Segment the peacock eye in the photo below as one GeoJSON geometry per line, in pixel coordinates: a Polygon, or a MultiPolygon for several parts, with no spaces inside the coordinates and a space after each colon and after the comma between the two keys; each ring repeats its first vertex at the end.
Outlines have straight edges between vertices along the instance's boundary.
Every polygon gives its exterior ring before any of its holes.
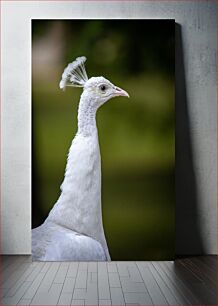
{"type": "Polygon", "coordinates": [[[105,85],[101,85],[100,88],[100,89],[103,93],[104,91],[105,93],[106,87],[105,85]]]}

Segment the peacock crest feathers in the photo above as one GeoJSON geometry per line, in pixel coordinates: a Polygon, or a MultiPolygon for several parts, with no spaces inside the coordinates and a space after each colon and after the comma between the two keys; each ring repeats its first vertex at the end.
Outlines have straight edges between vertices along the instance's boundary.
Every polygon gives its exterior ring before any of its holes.
{"type": "Polygon", "coordinates": [[[59,84],[60,88],[63,89],[67,86],[83,87],[88,80],[88,77],[86,72],[84,62],[85,64],[86,58],[87,57],[83,56],[81,57],[76,58],[76,60],[71,63],[69,63],[67,67],[65,69],[62,75],[62,78],[59,84]]]}

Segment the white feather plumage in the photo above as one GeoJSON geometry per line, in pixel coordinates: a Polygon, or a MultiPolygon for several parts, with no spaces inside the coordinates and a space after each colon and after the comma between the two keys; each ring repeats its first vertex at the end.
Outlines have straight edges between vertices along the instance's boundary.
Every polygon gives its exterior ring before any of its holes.
{"type": "Polygon", "coordinates": [[[82,56],[83,57],[78,57],[76,60],[71,63],[69,63],[67,67],[65,69],[62,75],[62,78],[59,85],[61,89],[63,89],[67,86],[83,87],[88,80],[88,77],[85,68],[84,64],[86,60],[86,57],[82,56]]]}
{"type": "Polygon", "coordinates": [[[76,135],[72,142],[69,152],[67,162],[64,180],[61,186],[61,195],[42,225],[32,230],[32,254],[34,260],[42,260],[55,261],[68,260],[77,261],[81,260],[92,261],[101,261],[110,260],[110,257],[104,233],[102,218],[101,199],[101,162],[96,121],[96,113],[98,108],[107,101],[113,97],[118,96],[129,96],[125,91],[115,86],[103,77],[93,77],[88,80],[84,67],[85,57],[80,57],[67,66],[62,76],[60,87],[64,88],[69,81],[72,82],[73,86],[79,84],[84,87],[80,100],[78,112],[78,130],[76,135]]]}

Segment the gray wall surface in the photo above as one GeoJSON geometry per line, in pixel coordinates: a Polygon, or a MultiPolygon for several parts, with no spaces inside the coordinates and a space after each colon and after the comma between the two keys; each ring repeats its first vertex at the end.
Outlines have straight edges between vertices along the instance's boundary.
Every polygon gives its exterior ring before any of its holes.
{"type": "Polygon", "coordinates": [[[217,254],[217,227],[216,172],[217,168],[216,159],[217,142],[216,133],[216,87],[217,83],[216,74],[216,49],[217,43],[216,28],[216,1],[204,1],[131,1],[58,1],[2,1],[2,17],[1,44],[2,55],[1,76],[2,80],[1,99],[2,139],[2,177],[1,210],[1,253],[6,254],[31,254],[31,248],[31,19],[37,18],[44,19],[99,18],[122,18],[175,19],[176,23],[176,118],[177,122],[176,159],[177,163],[176,176],[176,254],[194,254],[198,253],[217,254]]]}

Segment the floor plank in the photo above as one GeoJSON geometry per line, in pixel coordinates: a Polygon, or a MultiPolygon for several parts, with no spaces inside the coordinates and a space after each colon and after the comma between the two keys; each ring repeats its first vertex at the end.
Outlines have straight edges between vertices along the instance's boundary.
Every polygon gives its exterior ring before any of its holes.
{"type": "Polygon", "coordinates": [[[51,265],[51,263],[47,262],[43,267],[40,272],[33,281],[29,288],[27,290],[24,296],[23,295],[23,299],[32,299],[35,295],[46,274],[48,270],[51,265]]]}
{"type": "Polygon", "coordinates": [[[175,271],[175,265],[174,263],[162,262],[158,264],[161,268],[168,276],[174,283],[181,293],[185,298],[189,304],[194,305],[196,305],[200,303],[200,302],[196,296],[193,293],[189,286],[186,285],[188,284],[184,282],[178,275],[175,271]]]}
{"type": "Polygon", "coordinates": [[[62,293],[73,293],[75,285],[75,277],[66,277],[66,278],[63,285],[62,293]]]}
{"type": "Polygon", "coordinates": [[[98,262],[98,272],[97,270],[98,276],[98,289],[99,299],[103,299],[110,300],[111,298],[109,285],[109,281],[107,268],[107,264],[103,262],[98,262]]]}
{"type": "Polygon", "coordinates": [[[21,257],[17,256],[12,256],[13,258],[11,264],[8,266],[6,268],[3,272],[1,282],[1,287],[4,288],[9,287],[10,285],[6,283],[9,282],[10,284],[9,278],[13,279],[12,275],[15,274],[17,274],[17,271],[22,269],[25,265],[25,259],[22,255],[21,257]]]}
{"type": "Polygon", "coordinates": [[[152,264],[150,264],[149,267],[150,270],[157,283],[160,288],[160,289],[164,295],[164,296],[166,300],[169,305],[179,305],[179,299],[176,298],[176,294],[175,294],[174,290],[162,275],[156,270],[152,264]]]}
{"type": "Polygon", "coordinates": [[[196,256],[198,257],[194,257],[197,259],[205,263],[205,264],[208,268],[209,269],[212,271],[217,272],[217,261],[216,256],[200,256],[196,256]],[[214,257],[215,257],[215,261],[214,258],[214,257]]]}
{"type": "Polygon", "coordinates": [[[59,268],[60,264],[59,262],[52,262],[47,271],[44,278],[43,278],[37,291],[37,292],[41,293],[45,292],[47,293],[52,285],[56,274],[59,268]]]}
{"type": "Polygon", "coordinates": [[[141,293],[126,292],[125,294],[124,292],[125,302],[127,303],[143,305],[153,305],[152,301],[148,293],[140,292],[141,293]]]}
{"type": "Polygon", "coordinates": [[[24,294],[28,288],[30,286],[31,282],[23,282],[23,283],[19,289],[17,291],[12,297],[4,297],[2,301],[3,303],[3,305],[16,305],[21,299],[24,294]]]}
{"type": "Polygon", "coordinates": [[[145,285],[149,294],[154,305],[167,305],[168,303],[157,282],[150,270],[149,267],[147,267],[143,265],[138,264],[139,269],[143,279],[145,285]]]}
{"type": "Polygon", "coordinates": [[[108,273],[110,287],[121,287],[120,279],[118,273],[114,273],[114,272],[112,273],[108,273]]]}
{"type": "Polygon", "coordinates": [[[2,256],[0,262],[1,270],[1,274],[10,264],[11,266],[12,259],[13,261],[12,256],[2,256]]]}
{"type": "Polygon", "coordinates": [[[79,265],[76,279],[75,288],[81,288],[79,289],[84,288],[84,289],[86,288],[87,278],[88,271],[87,270],[87,265],[84,265],[84,263],[80,262],[79,265]]]}
{"type": "Polygon", "coordinates": [[[103,306],[103,305],[107,306],[106,305],[108,306],[111,305],[111,300],[99,300],[99,305],[103,306]]]}
{"type": "Polygon", "coordinates": [[[120,288],[111,288],[111,297],[112,305],[125,305],[124,299],[124,295],[122,289],[120,288]]]}
{"type": "Polygon", "coordinates": [[[41,270],[44,265],[44,262],[43,265],[35,265],[33,264],[35,263],[29,265],[29,266],[25,271],[18,279],[14,284],[9,290],[6,295],[7,296],[9,297],[14,295],[19,288],[23,283],[25,281],[29,282],[33,282],[38,275],[38,274],[41,270]]]}
{"type": "MultiPolygon", "coordinates": [[[[30,265],[34,266],[33,265],[35,264],[31,264],[29,263],[23,262],[19,264],[19,261],[11,272],[10,270],[10,274],[6,276],[3,273],[3,278],[4,280],[5,277],[5,281],[3,280],[3,283],[1,286],[2,288],[6,288],[9,290],[14,286],[16,286],[17,282],[19,282],[23,275],[28,273],[30,269],[30,265]]],[[[8,271],[7,273],[9,273],[8,271]]]]}
{"type": "Polygon", "coordinates": [[[195,274],[192,269],[190,271],[189,266],[185,265],[180,261],[175,263],[175,272],[184,284],[189,287],[193,294],[197,297],[198,301],[206,305],[207,304],[216,304],[216,287],[212,286],[211,287],[206,283],[204,282],[203,277],[203,273],[201,274],[195,274]]]}
{"type": "Polygon", "coordinates": [[[31,299],[21,299],[17,305],[21,305],[25,306],[30,305],[31,301],[31,299]]]}
{"type": "Polygon", "coordinates": [[[217,256],[205,256],[187,257],[178,259],[174,262],[170,261],[154,262],[52,262],[32,262],[30,256],[3,256],[1,259],[3,272],[1,286],[1,293],[4,294],[1,305],[117,305],[198,305],[216,305],[217,263],[217,256]]]}
{"type": "Polygon", "coordinates": [[[52,284],[50,290],[47,292],[37,292],[32,301],[30,305],[56,305],[58,302],[62,288],[63,285],[61,284],[54,284],[56,283],[52,284]]]}
{"type": "Polygon", "coordinates": [[[81,306],[85,305],[85,301],[81,299],[82,300],[78,300],[74,299],[71,301],[71,305],[81,306]]]}
{"type": "Polygon", "coordinates": [[[171,292],[173,292],[174,295],[179,303],[179,304],[184,305],[189,305],[190,303],[186,296],[181,291],[176,285],[173,278],[170,278],[165,272],[159,265],[158,262],[152,262],[153,266],[159,274],[164,281],[167,287],[170,288],[171,292]]]}
{"type": "Polygon", "coordinates": [[[64,281],[66,277],[69,266],[69,263],[61,263],[57,273],[54,279],[54,283],[64,283],[64,281]]]}
{"type": "Polygon", "coordinates": [[[203,276],[203,280],[211,286],[216,286],[216,277],[217,273],[216,269],[211,269],[210,270],[209,265],[206,264],[201,260],[197,257],[196,258],[192,258],[189,262],[191,261],[191,262],[195,268],[198,274],[199,276],[199,274],[203,276]]]}
{"type": "Polygon", "coordinates": [[[115,273],[119,272],[117,270],[117,267],[116,262],[108,262],[107,265],[108,272],[111,273],[115,272],[115,273]]]}
{"type": "Polygon", "coordinates": [[[58,304],[59,305],[71,305],[72,295],[72,293],[68,293],[64,292],[64,293],[62,292],[59,299],[58,304]]]}

